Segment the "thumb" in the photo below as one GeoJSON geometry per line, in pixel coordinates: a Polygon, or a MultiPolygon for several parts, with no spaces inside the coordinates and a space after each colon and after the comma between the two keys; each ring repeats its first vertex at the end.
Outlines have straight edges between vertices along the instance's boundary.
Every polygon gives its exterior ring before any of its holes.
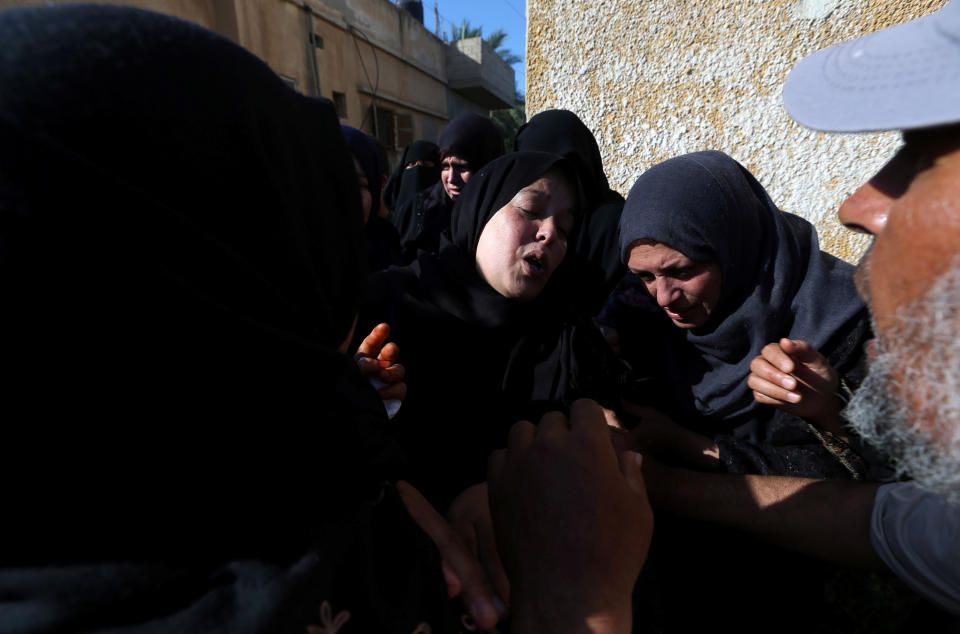
{"type": "Polygon", "coordinates": [[[800,363],[809,363],[818,360],[820,354],[812,345],[805,341],[801,340],[794,340],[785,338],[781,340],[781,348],[800,363]]]}

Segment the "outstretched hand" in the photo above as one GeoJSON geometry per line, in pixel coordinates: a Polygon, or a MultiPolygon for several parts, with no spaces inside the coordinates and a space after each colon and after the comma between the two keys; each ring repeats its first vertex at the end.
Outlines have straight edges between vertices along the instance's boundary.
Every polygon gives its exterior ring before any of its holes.
{"type": "Polygon", "coordinates": [[[405,373],[405,367],[398,363],[400,349],[395,343],[389,342],[390,328],[387,323],[379,323],[362,341],[354,357],[362,374],[369,379],[377,380],[385,385],[377,389],[382,400],[386,401],[395,399],[401,401],[406,397],[407,387],[404,381],[405,373]]]}
{"type": "Polygon", "coordinates": [[[616,453],[601,409],[594,401],[578,400],[571,407],[569,420],[558,411],[544,416],[537,427],[526,421],[517,422],[510,430],[508,448],[491,454],[488,471],[490,505],[499,551],[510,581],[512,622],[517,631],[558,631],[554,629],[589,628],[595,631],[631,631],[631,592],[646,556],[654,524],[644,485],[639,454],[631,451],[616,453]]]}
{"type": "Polygon", "coordinates": [[[410,515],[432,540],[439,550],[449,598],[460,597],[462,604],[481,631],[492,630],[507,614],[506,605],[493,589],[481,564],[448,523],[421,494],[417,489],[401,480],[396,487],[410,515]]]}
{"type": "Polygon", "coordinates": [[[791,414],[808,419],[824,429],[839,434],[843,434],[843,421],[840,415],[842,404],[836,393],[840,377],[822,354],[805,341],[783,338],[777,343],[768,344],[752,362],[748,385],[753,390],[755,401],[781,409],[791,414]]]}

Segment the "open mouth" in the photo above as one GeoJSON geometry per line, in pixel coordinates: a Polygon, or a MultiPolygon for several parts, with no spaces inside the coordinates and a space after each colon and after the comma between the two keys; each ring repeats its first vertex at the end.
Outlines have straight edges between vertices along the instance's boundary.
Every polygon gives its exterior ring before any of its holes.
{"type": "Polygon", "coordinates": [[[524,260],[528,265],[529,269],[534,273],[542,273],[545,269],[543,262],[535,255],[529,255],[524,258],[524,260]]]}

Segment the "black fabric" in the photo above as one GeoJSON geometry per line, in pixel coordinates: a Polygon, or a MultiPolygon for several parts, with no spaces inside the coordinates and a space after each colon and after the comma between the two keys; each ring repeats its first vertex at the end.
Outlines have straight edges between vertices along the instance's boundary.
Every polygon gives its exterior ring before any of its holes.
{"type": "Polygon", "coordinates": [[[351,126],[343,125],[341,127],[347,148],[360,165],[366,177],[372,200],[370,218],[378,214],[380,205],[382,180],[381,173],[380,157],[375,142],[363,132],[351,126]]]}
{"type": "Polygon", "coordinates": [[[515,149],[552,152],[568,159],[576,166],[584,192],[585,221],[577,240],[576,255],[583,260],[574,267],[581,273],[576,289],[586,314],[592,316],[597,314],[610,294],[626,272],[626,267],[621,261],[619,250],[619,223],[624,201],[622,196],[609,188],[598,145],[592,133],[574,113],[566,110],[547,110],[532,117],[517,133],[515,149]]]}
{"type": "Polygon", "coordinates": [[[473,113],[466,113],[457,116],[448,123],[441,134],[438,143],[441,158],[454,155],[466,161],[475,172],[491,161],[504,153],[504,142],[502,133],[495,123],[487,117],[473,113]]]}
{"type": "Polygon", "coordinates": [[[422,252],[411,266],[384,271],[371,277],[369,300],[361,312],[363,329],[381,321],[388,322],[407,372],[408,396],[391,426],[411,457],[411,479],[441,508],[466,486],[483,480],[488,452],[503,445],[510,425],[522,418],[535,419],[546,410],[569,405],[578,396],[592,396],[610,404],[619,386],[618,368],[598,331],[591,324],[576,317],[564,279],[569,274],[561,263],[539,298],[524,304],[502,297],[476,271],[475,255],[477,243],[487,221],[519,191],[552,168],[572,173],[563,159],[552,154],[512,153],[493,161],[474,175],[457,202],[449,236],[444,238],[438,255],[422,252]]]}
{"type": "Polygon", "coordinates": [[[435,184],[440,179],[440,159],[438,146],[434,143],[424,140],[418,140],[407,146],[397,166],[391,174],[384,189],[383,199],[386,205],[392,212],[413,199],[418,192],[435,184]],[[432,165],[407,166],[418,161],[422,161],[432,163],[432,165]]]}
{"type": "Polygon", "coordinates": [[[342,125],[342,129],[347,148],[360,165],[366,177],[372,201],[371,209],[366,223],[367,263],[368,271],[372,272],[382,270],[391,266],[402,264],[400,249],[399,235],[391,223],[378,215],[380,203],[380,185],[382,181],[380,169],[380,158],[375,142],[363,132],[350,126],[342,125]]]}
{"type": "Polygon", "coordinates": [[[399,205],[391,214],[390,221],[399,232],[403,262],[408,264],[415,259],[419,250],[435,254],[439,249],[440,235],[448,228],[455,200],[446,195],[442,182],[438,181],[435,184],[419,192],[413,199],[399,205]]]}
{"type": "Polygon", "coordinates": [[[4,425],[0,474],[5,519],[0,534],[0,631],[298,631],[317,621],[320,603],[339,592],[338,610],[376,606],[377,612],[355,618],[385,625],[372,631],[412,631],[420,615],[442,611],[444,593],[437,553],[383,484],[403,474],[399,449],[384,433],[387,420],[377,394],[336,346],[347,336],[363,284],[363,233],[356,178],[331,104],[292,92],[264,63],[215,33],[160,14],[119,7],[71,5],[0,13],[0,278],[4,425]],[[392,601],[416,597],[400,620],[384,619],[397,603],[370,603],[371,591],[387,598],[389,587],[399,594],[392,601]],[[399,536],[395,558],[385,555],[378,534],[356,532],[374,523],[399,536]],[[376,564],[348,558],[363,551],[376,552],[376,564]],[[421,553],[419,566],[408,566],[408,553],[421,553]]]}
{"type": "Polygon", "coordinates": [[[620,223],[621,257],[627,262],[631,244],[645,237],[670,246],[695,261],[719,263],[723,286],[719,302],[705,325],[691,330],[667,329],[663,336],[669,338],[671,353],[661,357],[667,386],[671,387],[673,398],[688,415],[714,421],[718,432],[767,408],[756,403],[746,382],[751,360],[760,353],[763,346],[784,337],[804,340],[821,350],[836,332],[852,321],[865,319],[865,307],[852,282],[852,266],[820,250],[815,228],[805,220],[779,210],[753,176],[737,162],[721,152],[712,151],[683,155],[654,166],[639,178],[629,194],[620,223]]]}

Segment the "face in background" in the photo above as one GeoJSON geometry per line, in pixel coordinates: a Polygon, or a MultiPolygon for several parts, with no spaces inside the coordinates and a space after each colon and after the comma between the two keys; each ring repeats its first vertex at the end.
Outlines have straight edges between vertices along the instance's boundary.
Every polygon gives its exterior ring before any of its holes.
{"type": "Polygon", "coordinates": [[[676,326],[686,329],[695,328],[705,324],[714,310],[721,295],[721,271],[718,264],[694,261],[667,245],[647,238],[633,242],[628,260],[628,268],[643,284],[647,292],[666,313],[676,326]]]}
{"type": "Polygon", "coordinates": [[[362,203],[364,224],[366,224],[371,212],[373,199],[368,180],[365,172],[357,159],[353,157],[353,162],[360,187],[361,201],[362,203]]]}
{"type": "Polygon", "coordinates": [[[849,228],[875,235],[874,242],[857,271],[857,286],[871,306],[876,338],[869,374],[845,413],[849,420],[863,436],[893,456],[902,472],[910,474],[922,485],[960,499],[960,289],[960,125],[905,133],[903,147],[877,175],[848,199],[839,211],[840,220],[849,228]]]}
{"type": "Polygon", "coordinates": [[[496,212],[485,225],[478,241],[476,252],[477,268],[487,283],[503,296],[524,302],[534,299],[541,293],[566,254],[568,236],[574,225],[574,194],[569,184],[559,173],[549,172],[541,178],[520,190],[507,204],[496,212]]]}
{"type": "Polygon", "coordinates": [[[460,195],[462,188],[470,179],[473,173],[472,169],[467,161],[455,155],[447,155],[441,161],[441,179],[445,192],[451,199],[455,199],[460,195]]]}

